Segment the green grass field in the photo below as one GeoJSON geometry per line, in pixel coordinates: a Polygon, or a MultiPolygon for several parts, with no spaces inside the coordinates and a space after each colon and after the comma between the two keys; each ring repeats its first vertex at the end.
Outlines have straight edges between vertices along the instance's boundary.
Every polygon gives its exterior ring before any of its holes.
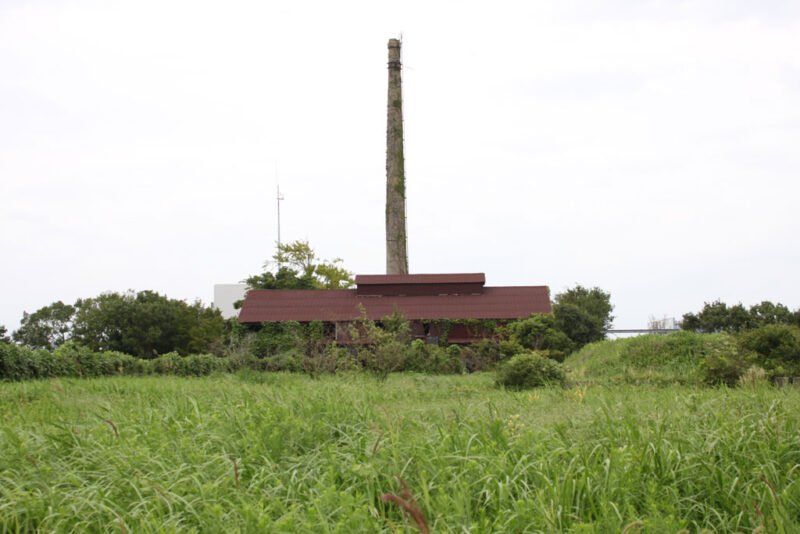
{"type": "Polygon", "coordinates": [[[494,388],[492,375],[449,376],[393,375],[383,384],[365,375],[326,377],[316,381],[301,375],[244,373],[191,379],[165,377],[73,379],[0,384],[0,532],[414,532],[398,506],[380,500],[382,494],[402,491],[395,474],[405,479],[435,532],[699,532],[708,529],[714,532],[799,532],[800,521],[800,392],[766,387],[734,390],[620,385],[510,393],[494,388]]]}

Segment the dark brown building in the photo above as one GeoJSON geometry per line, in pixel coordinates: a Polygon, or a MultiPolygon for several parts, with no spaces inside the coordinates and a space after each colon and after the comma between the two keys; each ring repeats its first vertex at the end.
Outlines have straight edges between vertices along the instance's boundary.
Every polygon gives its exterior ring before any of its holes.
{"type": "MultiPolygon", "coordinates": [[[[548,286],[524,286],[486,287],[484,273],[460,274],[366,275],[356,275],[356,288],[341,290],[252,290],[248,292],[238,318],[239,322],[246,323],[289,321],[305,322],[320,321],[335,325],[335,340],[340,343],[349,343],[348,325],[361,316],[363,309],[367,319],[377,321],[397,311],[411,322],[412,333],[415,338],[437,337],[441,332],[436,321],[492,320],[503,321],[525,318],[534,313],[549,313],[551,309],[548,286]]],[[[467,343],[479,340],[486,333],[467,328],[464,324],[456,323],[448,333],[448,343],[467,343]]]]}

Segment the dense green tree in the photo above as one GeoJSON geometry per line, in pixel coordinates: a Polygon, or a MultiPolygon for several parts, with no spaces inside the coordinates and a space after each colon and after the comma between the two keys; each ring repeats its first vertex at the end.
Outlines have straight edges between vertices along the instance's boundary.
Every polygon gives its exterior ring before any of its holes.
{"type": "Polygon", "coordinates": [[[148,359],[159,354],[175,351],[181,354],[208,352],[210,344],[219,339],[223,331],[223,320],[218,310],[207,308],[198,302],[189,304],[182,300],[170,299],[152,291],[143,291],[136,293],[106,293],[94,298],[82,299],[76,303],[77,310],[74,318],[73,339],[95,351],[115,350],[148,359]]]}
{"type": "Polygon", "coordinates": [[[610,302],[610,294],[597,287],[588,288],[578,285],[573,288],[556,295],[552,306],[556,327],[567,335],[578,348],[587,343],[604,339],[606,330],[610,328],[614,318],[611,314],[613,306],[610,302]]]}
{"type": "Polygon", "coordinates": [[[706,302],[699,313],[684,313],[681,327],[685,330],[710,333],[727,331],[736,332],[773,324],[793,324],[797,325],[800,318],[800,310],[793,313],[785,306],[779,303],[775,304],[769,301],[764,301],[747,309],[740,303],[732,306],[718,300],[710,303],[706,302]]]}
{"type": "Polygon", "coordinates": [[[11,339],[7,336],[7,329],[4,325],[0,325],[0,342],[10,343],[11,339]]]}
{"type": "Polygon", "coordinates": [[[726,303],[718,300],[710,303],[705,303],[703,309],[696,315],[692,313],[684,314],[682,324],[683,329],[692,331],[714,333],[712,332],[737,331],[746,328],[750,320],[750,315],[746,309],[740,304],[728,307],[726,303]]]}
{"type": "Polygon", "coordinates": [[[34,349],[41,349],[52,350],[70,339],[73,317],[75,313],[75,308],[60,301],[57,301],[49,305],[41,308],[30,314],[24,311],[20,328],[14,332],[12,336],[15,342],[22,344],[34,349]]]}
{"type": "Polygon", "coordinates": [[[761,303],[751,306],[749,310],[749,328],[755,328],[766,325],[775,324],[791,324],[795,321],[792,312],[784,305],[780,303],[774,304],[769,301],[762,301],[761,303]]]}

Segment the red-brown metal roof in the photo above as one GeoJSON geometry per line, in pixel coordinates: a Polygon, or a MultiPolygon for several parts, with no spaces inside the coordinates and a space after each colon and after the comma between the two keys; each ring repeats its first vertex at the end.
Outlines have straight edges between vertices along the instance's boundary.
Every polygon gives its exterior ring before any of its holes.
{"type": "Polygon", "coordinates": [[[355,280],[356,285],[377,285],[400,284],[463,284],[467,283],[472,284],[476,283],[481,284],[485,284],[485,273],[456,273],[454,274],[417,274],[395,275],[356,275],[355,280]]]}
{"type": "MultiPolygon", "coordinates": [[[[532,313],[549,313],[551,309],[548,286],[520,286],[516,287],[485,287],[482,294],[475,295],[407,296],[357,297],[355,289],[339,290],[252,290],[248,292],[238,318],[239,322],[289,321],[308,322],[316,320],[330,322],[354,320],[360,316],[359,303],[363,306],[368,319],[377,320],[390,315],[396,310],[409,320],[462,319],[514,319],[527,317],[532,313]]],[[[442,275],[391,275],[396,276],[446,276],[442,275]]]]}

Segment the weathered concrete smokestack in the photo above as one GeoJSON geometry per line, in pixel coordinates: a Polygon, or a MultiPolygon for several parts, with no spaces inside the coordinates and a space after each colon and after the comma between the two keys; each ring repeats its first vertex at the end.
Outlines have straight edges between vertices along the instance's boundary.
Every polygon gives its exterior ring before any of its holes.
{"type": "Polygon", "coordinates": [[[398,39],[390,39],[388,43],[388,93],[386,165],[387,179],[386,212],[386,274],[408,274],[407,242],[405,208],[405,184],[403,138],[401,62],[401,45],[398,39]]]}

